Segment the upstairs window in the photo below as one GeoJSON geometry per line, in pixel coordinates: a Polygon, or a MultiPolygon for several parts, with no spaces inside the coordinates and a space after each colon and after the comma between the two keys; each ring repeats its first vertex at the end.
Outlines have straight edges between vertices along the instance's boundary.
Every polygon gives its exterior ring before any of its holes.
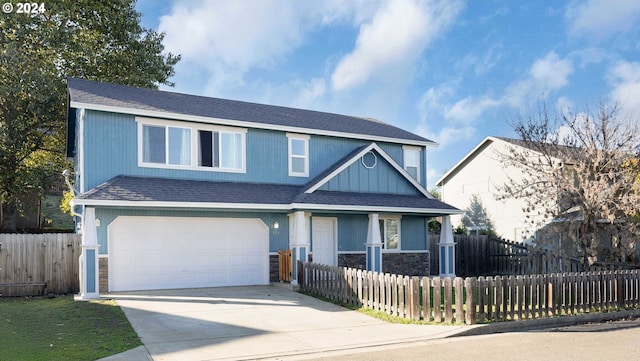
{"type": "Polygon", "coordinates": [[[213,126],[198,124],[191,124],[151,119],[147,121],[139,118],[139,161],[141,166],[204,170],[235,172],[245,172],[245,139],[246,129],[213,126]]]}
{"type": "Polygon", "coordinates": [[[309,148],[308,146],[309,136],[293,134],[287,134],[288,142],[288,162],[289,176],[305,177],[309,177],[309,148]]]}
{"type": "Polygon", "coordinates": [[[243,167],[243,153],[244,145],[242,133],[224,132],[204,130],[198,130],[199,147],[198,148],[198,166],[203,167],[241,170],[243,167]]]}
{"type": "Polygon", "coordinates": [[[420,149],[416,147],[403,147],[404,169],[416,180],[420,183],[420,149]]]}
{"type": "Polygon", "coordinates": [[[158,126],[154,125],[143,125],[143,162],[148,163],[179,165],[189,166],[191,163],[191,130],[186,128],[158,126]]]}

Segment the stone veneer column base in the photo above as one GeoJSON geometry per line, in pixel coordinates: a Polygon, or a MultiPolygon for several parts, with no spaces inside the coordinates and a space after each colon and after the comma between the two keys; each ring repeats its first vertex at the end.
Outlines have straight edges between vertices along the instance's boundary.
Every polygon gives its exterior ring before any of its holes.
{"type": "MultiPolygon", "coordinates": [[[[383,272],[393,274],[407,276],[430,276],[430,261],[428,252],[417,252],[413,253],[404,252],[400,253],[382,253],[382,264],[383,272]]],[[[355,253],[353,254],[338,254],[338,265],[341,267],[354,268],[366,270],[366,254],[355,253]]]]}

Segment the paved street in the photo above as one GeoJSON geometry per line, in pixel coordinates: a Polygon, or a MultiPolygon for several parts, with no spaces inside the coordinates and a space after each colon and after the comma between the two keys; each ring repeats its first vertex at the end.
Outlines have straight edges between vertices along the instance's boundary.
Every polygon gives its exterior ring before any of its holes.
{"type": "MultiPolygon", "coordinates": [[[[306,360],[337,360],[372,361],[383,360],[387,361],[438,360],[489,360],[493,361],[504,360],[516,361],[533,360],[546,360],[563,361],[576,360],[585,361],[608,360],[640,360],[640,320],[620,321],[597,324],[581,325],[536,331],[450,338],[402,345],[388,346],[372,349],[362,350],[358,353],[328,353],[319,358],[306,358],[306,360]]],[[[305,359],[298,356],[297,360],[305,359]]],[[[290,360],[285,358],[280,360],[290,360]]]]}

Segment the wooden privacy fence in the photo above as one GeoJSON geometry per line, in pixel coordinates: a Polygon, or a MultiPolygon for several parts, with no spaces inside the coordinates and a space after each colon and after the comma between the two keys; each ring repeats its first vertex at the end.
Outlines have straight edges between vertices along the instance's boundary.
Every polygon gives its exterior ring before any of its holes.
{"type": "Polygon", "coordinates": [[[292,254],[292,250],[288,249],[286,250],[282,250],[278,251],[279,269],[279,279],[282,283],[284,281],[289,282],[293,280],[293,269],[292,254]]]}
{"type": "Polygon", "coordinates": [[[79,292],[79,282],[78,278],[80,249],[81,240],[79,234],[0,234],[0,296],[6,297],[11,296],[21,296],[40,295],[48,292],[58,294],[79,292]]]}
{"type": "MultiPolygon", "coordinates": [[[[469,235],[454,235],[455,246],[455,264],[456,274],[462,277],[469,277],[503,275],[522,275],[543,274],[555,272],[580,272],[584,270],[580,260],[573,258],[556,256],[545,250],[533,248],[522,244],[484,235],[477,236],[469,235]]],[[[430,271],[432,275],[439,274],[439,251],[438,247],[439,235],[431,234],[429,238],[429,249],[431,256],[430,262],[431,266],[430,271]]]]}
{"type": "Polygon", "coordinates": [[[470,324],[499,321],[545,318],[594,312],[603,312],[640,307],[640,270],[607,271],[520,276],[473,277],[465,278],[413,277],[376,273],[355,269],[298,262],[298,281],[302,291],[344,303],[384,312],[397,317],[441,323],[463,323],[470,324]]]}

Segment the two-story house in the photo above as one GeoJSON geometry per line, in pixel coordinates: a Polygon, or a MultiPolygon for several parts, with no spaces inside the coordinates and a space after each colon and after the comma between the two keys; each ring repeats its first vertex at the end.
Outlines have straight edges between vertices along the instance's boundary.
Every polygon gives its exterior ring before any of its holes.
{"type": "MultiPolygon", "coordinates": [[[[459,213],[457,209],[433,198],[426,190],[426,147],[436,145],[432,141],[377,120],[306,110],[190,95],[68,78],[68,131],[67,154],[74,160],[76,196],[73,205],[82,220],[83,240],[81,275],[81,293],[84,298],[98,297],[101,292],[132,290],[266,284],[278,278],[278,249],[293,249],[294,260],[299,260],[407,274],[428,274],[427,222],[430,218],[459,213]]],[[[448,237],[442,244],[453,243],[448,237]]]]}
{"type": "MultiPolygon", "coordinates": [[[[544,217],[525,213],[526,202],[523,198],[503,197],[504,191],[500,189],[511,179],[520,180],[524,175],[521,169],[512,166],[508,167],[504,165],[503,159],[505,155],[515,152],[530,154],[536,157],[538,153],[534,150],[529,148],[525,143],[516,139],[489,136],[482,141],[441,177],[435,184],[441,188],[442,200],[461,209],[466,209],[470,205],[472,197],[477,197],[485,208],[494,225],[497,234],[507,239],[518,242],[524,242],[530,240],[535,236],[537,229],[534,225],[547,223],[552,220],[544,217]]],[[[454,226],[461,225],[461,215],[455,215],[450,218],[454,226]]]]}

